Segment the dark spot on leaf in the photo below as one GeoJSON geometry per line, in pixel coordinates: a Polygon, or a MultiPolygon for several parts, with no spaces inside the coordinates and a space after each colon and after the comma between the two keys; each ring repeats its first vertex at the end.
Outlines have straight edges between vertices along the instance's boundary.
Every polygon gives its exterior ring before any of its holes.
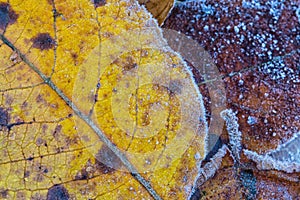
{"type": "Polygon", "coordinates": [[[61,185],[55,185],[51,187],[48,191],[47,196],[47,200],[68,200],[70,198],[67,190],[66,189],[66,188],[61,185]]]}
{"type": "Polygon", "coordinates": [[[120,169],[122,165],[122,164],[121,160],[106,146],[104,144],[102,147],[96,155],[96,167],[101,173],[105,174],[114,172],[116,169],[120,169]]]}
{"type": "Polygon", "coordinates": [[[61,125],[57,125],[55,128],[54,132],[53,133],[53,137],[57,140],[59,140],[59,135],[61,132],[62,126],[61,125]]]}
{"type": "Polygon", "coordinates": [[[132,69],[137,68],[138,65],[137,64],[132,56],[128,56],[124,59],[123,57],[122,59],[120,58],[117,59],[112,63],[118,65],[120,67],[122,67],[124,72],[130,71],[132,69]]]}
{"type": "Polygon", "coordinates": [[[99,7],[104,6],[106,4],[106,0],[91,0],[94,5],[96,8],[99,7]]]}
{"type": "Polygon", "coordinates": [[[80,172],[81,173],[77,173],[75,177],[75,180],[87,180],[89,178],[89,174],[86,169],[87,168],[83,168],[80,172]]]}
{"type": "Polygon", "coordinates": [[[123,68],[127,71],[128,71],[137,67],[137,63],[135,62],[134,61],[133,57],[129,56],[126,58],[126,61],[123,66],[125,67],[123,68]]]}
{"type": "Polygon", "coordinates": [[[40,33],[35,37],[30,40],[33,42],[33,47],[41,50],[48,50],[53,48],[55,44],[55,42],[53,38],[48,34],[50,33],[40,33]]]}
{"type": "Polygon", "coordinates": [[[78,54],[76,53],[71,53],[71,55],[74,60],[78,58],[78,54]]]}
{"type": "Polygon", "coordinates": [[[31,161],[35,158],[33,157],[29,156],[31,157],[29,157],[25,160],[31,161]]]}
{"type": "Polygon", "coordinates": [[[25,171],[24,174],[24,178],[26,178],[30,176],[30,171],[25,171]]]}
{"type": "Polygon", "coordinates": [[[0,130],[2,130],[6,127],[8,127],[8,124],[10,120],[10,117],[6,109],[0,107],[0,130]]]}
{"type": "Polygon", "coordinates": [[[4,199],[4,198],[8,198],[8,190],[6,189],[0,189],[0,197],[4,199]]]}
{"type": "Polygon", "coordinates": [[[10,7],[11,6],[7,3],[2,3],[4,2],[0,3],[0,29],[4,29],[3,30],[8,26],[6,25],[12,24],[17,20],[18,16],[10,7]]]}
{"type": "Polygon", "coordinates": [[[75,64],[75,67],[77,65],[78,61],[77,62],[78,54],[76,53],[71,53],[71,55],[75,64]]]}

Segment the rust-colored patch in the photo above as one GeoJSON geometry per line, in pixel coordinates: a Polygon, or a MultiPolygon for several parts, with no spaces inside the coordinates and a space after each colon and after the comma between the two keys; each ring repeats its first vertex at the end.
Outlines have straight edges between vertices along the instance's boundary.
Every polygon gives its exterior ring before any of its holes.
{"type": "Polygon", "coordinates": [[[3,130],[5,129],[3,128],[7,128],[10,120],[10,117],[6,109],[0,107],[0,131],[3,130]]]}
{"type": "Polygon", "coordinates": [[[99,7],[104,6],[106,4],[106,0],[91,0],[94,5],[96,8],[99,7]]]}
{"type": "Polygon", "coordinates": [[[42,50],[48,50],[53,48],[55,44],[55,42],[53,38],[51,37],[49,33],[40,33],[35,37],[30,40],[34,43],[33,44],[32,47],[35,48],[42,50]]]}
{"type": "Polygon", "coordinates": [[[47,196],[47,200],[69,200],[70,197],[68,192],[66,188],[61,185],[55,185],[51,187],[48,191],[47,196]]]}
{"type": "Polygon", "coordinates": [[[51,5],[53,5],[54,4],[54,0],[47,0],[47,2],[51,5]]]}
{"type": "Polygon", "coordinates": [[[0,29],[5,30],[8,25],[11,24],[15,23],[18,17],[18,15],[13,11],[8,3],[6,3],[2,2],[1,4],[0,2],[0,29]]]}

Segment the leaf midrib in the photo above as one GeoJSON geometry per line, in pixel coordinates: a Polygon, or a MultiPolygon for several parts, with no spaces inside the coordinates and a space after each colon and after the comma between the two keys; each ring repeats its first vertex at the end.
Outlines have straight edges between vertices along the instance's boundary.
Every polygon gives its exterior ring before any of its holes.
{"type": "Polygon", "coordinates": [[[53,83],[51,79],[41,72],[33,63],[28,60],[24,54],[16,47],[2,34],[0,34],[0,38],[3,42],[6,45],[16,52],[23,62],[29,66],[33,71],[37,73],[45,83],[73,110],[75,114],[87,124],[99,137],[102,142],[107,145],[112,152],[118,157],[129,171],[132,176],[143,186],[154,199],[158,200],[162,199],[153,188],[149,182],[140,175],[136,169],[130,162],[124,154],[119,150],[117,146],[113,144],[89,117],[80,111],[80,109],[65,95],[62,90],[61,90],[53,83]]]}

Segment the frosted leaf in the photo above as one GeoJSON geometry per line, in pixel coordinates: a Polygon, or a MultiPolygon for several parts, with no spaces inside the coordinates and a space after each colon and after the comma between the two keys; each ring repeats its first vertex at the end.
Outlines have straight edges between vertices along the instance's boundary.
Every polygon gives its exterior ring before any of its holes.
{"type": "Polygon", "coordinates": [[[196,188],[200,186],[204,183],[209,179],[213,177],[218,169],[219,169],[222,163],[223,158],[226,154],[228,149],[228,147],[224,144],[212,158],[211,158],[209,162],[205,164],[201,169],[199,165],[199,167],[198,174],[195,180],[194,186],[192,189],[192,193],[191,191],[190,196],[188,199],[192,196],[196,189],[196,188]]]}
{"type": "Polygon", "coordinates": [[[227,109],[221,112],[221,117],[225,120],[229,137],[229,141],[232,151],[234,158],[238,160],[238,162],[240,158],[241,146],[241,140],[242,134],[239,130],[238,118],[237,117],[235,111],[234,113],[231,109],[227,109]]]}
{"type": "Polygon", "coordinates": [[[287,173],[300,172],[300,132],[298,132],[290,140],[283,144],[278,146],[278,148],[265,154],[261,155],[260,155],[255,152],[248,150],[244,150],[245,155],[250,159],[256,162],[258,166],[259,169],[266,170],[274,169],[277,170],[281,170],[287,172],[287,173]]]}

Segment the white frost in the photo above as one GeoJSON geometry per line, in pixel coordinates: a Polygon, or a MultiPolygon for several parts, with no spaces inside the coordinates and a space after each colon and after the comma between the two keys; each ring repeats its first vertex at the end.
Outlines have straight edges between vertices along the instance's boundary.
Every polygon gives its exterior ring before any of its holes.
{"type": "Polygon", "coordinates": [[[219,169],[222,163],[223,158],[226,154],[228,149],[228,147],[224,144],[218,151],[210,160],[209,162],[205,164],[203,168],[202,169],[199,165],[198,174],[196,177],[195,181],[191,190],[190,195],[188,199],[191,199],[191,197],[194,193],[196,188],[203,184],[205,182],[209,179],[213,177],[218,169],[219,169]]]}
{"type": "Polygon", "coordinates": [[[278,146],[278,148],[265,154],[261,155],[260,155],[255,152],[248,150],[244,150],[244,154],[250,159],[256,162],[259,169],[266,170],[270,170],[272,169],[284,171],[288,173],[299,172],[300,172],[300,132],[298,132],[288,141],[278,146]]]}
{"type": "Polygon", "coordinates": [[[239,130],[238,118],[237,117],[235,111],[234,113],[231,109],[227,109],[221,112],[221,117],[225,120],[229,137],[229,141],[232,151],[232,153],[234,157],[238,161],[240,160],[241,146],[241,142],[242,134],[239,130]]]}

